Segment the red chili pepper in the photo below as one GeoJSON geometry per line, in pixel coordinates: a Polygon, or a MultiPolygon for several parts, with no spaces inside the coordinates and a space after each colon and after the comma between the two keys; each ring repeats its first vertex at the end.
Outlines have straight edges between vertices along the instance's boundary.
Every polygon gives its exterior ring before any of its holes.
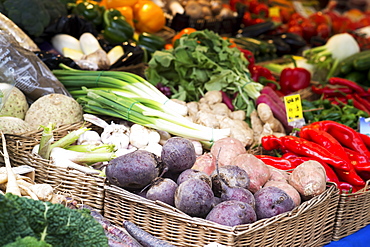
{"type": "Polygon", "coordinates": [[[263,148],[267,150],[271,150],[279,148],[295,153],[299,155],[316,159],[321,162],[326,163],[340,170],[346,171],[350,171],[350,164],[344,160],[332,154],[325,148],[315,143],[299,137],[291,136],[276,137],[272,135],[267,135],[269,136],[262,137],[261,142],[263,148]]]}
{"type": "Polygon", "coordinates": [[[362,94],[368,94],[364,88],[359,85],[355,82],[344,78],[336,77],[332,77],[327,81],[332,85],[337,85],[346,86],[350,88],[356,92],[362,94]]]}
{"type": "Polygon", "coordinates": [[[354,91],[351,88],[345,87],[332,88],[328,86],[323,87],[319,87],[312,85],[311,88],[312,92],[321,95],[325,95],[326,97],[330,97],[345,96],[346,94],[350,94],[354,91]]]}
{"type": "Polygon", "coordinates": [[[291,152],[287,152],[283,154],[282,157],[283,158],[288,159],[297,158],[295,157],[300,157],[300,156],[291,152]]]}
{"type": "Polygon", "coordinates": [[[266,155],[256,155],[254,156],[261,160],[267,165],[269,165],[281,170],[290,170],[295,168],[296,167],[292,165],[289,160],[283,158],[266,155]]]}
{"type": "Polygon", "coordinates": [[[306,140],[314,142],[325,148],[335,156],[336,156],[344,160],[349,163],[350,163],[350,161],[344,149],[344,148],[337,139],[335,139],[332,135],[325,131],[316,128],[312,128],[305,126],[300,129],[299,136],[302,138],[306,139],[306,140]]]}
{"type": "Polygon", "coordinates": [[[359,109],[365,112],[370,115],[370,102],[363,98],[362,98],[357,94],[352,94],[354,101],[354,106],[358,109],[359,109]],[[356,107],[355,104],[356,100],[358,102],[356,107]],[[357,108],[360,107],[362,108],[357,108]]]}
{"type": "Polygon", "coordinates": [[[322,130],[326,131],[332,135],[335,138],[345,147],[347,147],[358,152],[363,155],[370,158],[370,152],[362,140],[361,137],[357,131],[343,124],[334,121],[328,120],[322,120],[324,121],[320,121],[312,123],[309,126],[321,129],[322,130]]]}
{"type": "Polygon", "coordinates": [[[367,135],[362,133],[359,133],[360,136],[362,140],[368,149],[370,150],[370,136],[367,135]]]}
{"type": "Polygon", "coordinates": [[[283,94],[287,94],[298,91],[298,90],[306,88],[310,86],[311,78],[311,74],[307,69],[303,68],[299,68],[295,67],[296,68],[285,68],[281,71],[280,76],[279,83],[281,87],[281,91],[283,94]]]}
{"type": "Polygon", "coordinates": [[[354,193],[359,190],[358,189],[352,185],[346,182],[339,182],[338,186],[338,190],[339,189],[341,193],[348,194],[354,193]]]}

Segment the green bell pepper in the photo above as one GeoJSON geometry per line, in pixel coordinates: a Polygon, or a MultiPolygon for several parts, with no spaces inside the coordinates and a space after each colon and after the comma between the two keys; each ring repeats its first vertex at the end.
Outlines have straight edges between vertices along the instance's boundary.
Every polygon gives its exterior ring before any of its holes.
{"type": "Polygon", "coordinates": [[[81,2],[75,6],[72,12],[77,15],[83,16],[86,20],[91,21],[95,26],[99,26],[102,25],[103,21],[103,14],[105,10],[105,6],[100,6],[96,4],[90,2],[84,1],[82,2],[81,2]]]}
{"type": "Polygon", "coordinates": [[[106,40],[111,43],[120,43],[134,39],[133,38],[134,32],[134,28],[127,22],[125,18],[118,10],[114,9],[108,9],[110,10],[105,10],[103,15],[104,25],[103,35],[106,40]]]}

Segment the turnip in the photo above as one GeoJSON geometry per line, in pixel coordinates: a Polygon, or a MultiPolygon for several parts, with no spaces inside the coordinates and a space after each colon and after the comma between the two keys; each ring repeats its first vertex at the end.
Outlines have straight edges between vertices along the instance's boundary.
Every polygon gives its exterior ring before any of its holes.
{"type": "Polygon", "coordinates": [[[248,190],[244,188],[238,187],[229,187],[225,189],[221,195],[221,199],[222,201],[226,201],[235,200],[247,203],[248,204],[254,209],[255,207],[255,199],[253,193],[248,190]]]}
{"type": "Polygon", "coordinates": [[[168,178],[157,178],[149,188],[146,194],[146,198],[150,200],[157,201],[155,200],[161,201],[168,204],[172,206],[174,206],[174,198],[175,192],[178,186],[177,183],[172,180],[168,178]]]}
{"type": "Polygon", "coordinates": [[[249,187],[250,182],[249,177],[245,170],[237,166],[233,165],[227,165],[225,166],[219,167],[217,171],[217,169],[213,172],[211,176],[212,182],[212,187],[215,194],[216,195],[220,195],[224,189],[222,182],[224,183],[226,187],[240,187],[248,189],[249,187]]]}
{"type": "Polygon", "coordinates": [[[291,211],[295,206],[295,204],[290,196],[280,188],[274,187],[265,187],[261,189],[254,194],[256,206],[256,209],[255,209],[258,219],[269,218],[280,214],[286,212],[291,211]]]}
{"type": "Polygon", "coordinates": [[[212,207],[214,200],[214,195],[209,185],[205,182],[199,179],[195,178],[191,178],[186,181],[180,184],[177,189],[175,193],[175,207],[185,213],[191,216],[198,217],[204,217],[208,214],[212,207]]]}
{"type": "Polygon", "coordinates": [[[160,168],[159,162],[157,156],[150,152],[143,150],[138,150],[118,157],[110,160],[106,168],[106,175],[110,183],[128,190],[141,189],[148,185],[153,180],[158,177],[160,168]]]}
{"type": "Polygon", "coordinates": [[[161,157],[164,164],[168,169],[168,171],[173,172],[181,172],[187,169],[189,169],[194,165],[196,158],[196,154],[194,146],[192,142],[188,139],[181,137],[172,137],[166,141],[162,148],[161,157]]]}
{"type": "Polygon", "coordinates": [[[191,178],[197,178],[202,180],[206,182],[211,188],[212,186],[212,184],[211,177],[205,173],[194,169],[187,169],[180,174],[177,180],[177,183],[178,185],[187,180],[191,178]]]}
{"type": "Polygon", "coordinates": [[[228,226],[233,226],[252,223],[258,219],[254,210],[249,204],[242,202],[234,200],[229,201],[221,202],[212,209],[206,217],[206,219],[216,223],[228,226]]]}

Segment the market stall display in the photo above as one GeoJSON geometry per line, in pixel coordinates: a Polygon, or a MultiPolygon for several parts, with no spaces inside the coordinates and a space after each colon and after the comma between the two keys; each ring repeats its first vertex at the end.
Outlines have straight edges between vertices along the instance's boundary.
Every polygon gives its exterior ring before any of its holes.
{"type": "MultiPolygon", "coordinates": [[[[8,206],[19,200],[28,205],[35,205],[38,200],[52,201],[55,195],[63,194],[78,199],[73,212],[90,213],[98,231],[101,246],[147,245],[151,242],[161,246],[209,246],[216,244],[227,246],[251,245],[256,246],[321,246],[348,236],[367,226],[369,168],[370,154],[370,96],[367,28],[370,24],[368,11],[343,5],[343,1],[331,1],[324,8],[318,4],[309,6],[303,1],[284,1],[233,0],[226,2],[197,0],[187,1],[136,0],[124,1],[57,1],[54,12],[45,7],[50,3],[33,1],[32,13],[40,12],[32,21],[28,15],[19,16],[10,1],[0,2],[1,51],[4,55],[0,56],[2,85],[0,128],[4,134],[1,138],[5,164],[0,170],[0,201],[8,206]],[[35,171],[34,181],[19,175],[12,176],[9,160],[14,168],[26,165],[35,171]],[[39,193],[38,187],[47,188],[51,194],[44,196],[39,193]]],[[[52,237],[35,238],[33,234],[19,234],[15,230],[7,242],[38,241],[55,244],[52,237]]],[[[76,238],[72,234],[66,241],[76,238]]]]}

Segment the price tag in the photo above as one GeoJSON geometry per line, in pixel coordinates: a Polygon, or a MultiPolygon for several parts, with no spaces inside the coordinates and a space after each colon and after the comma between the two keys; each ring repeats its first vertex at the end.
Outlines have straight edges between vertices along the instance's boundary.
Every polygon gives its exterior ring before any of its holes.
{"type": "Polygon", "coordinates": [[[363,134],[368,135],[370,136],[370,118],[368,118],[360,117],[359,120],[359,132],[363,134]]]}
{"type": "Polygon", "coordinates": [[[288,123],[296,121],[301,121],[302,119],[304,120],[302,109],[301,99],[299,94],[294,94],[296,95],[289,95],[284,97],[285,106],[287,114],[287,117],[288,123]]]}

